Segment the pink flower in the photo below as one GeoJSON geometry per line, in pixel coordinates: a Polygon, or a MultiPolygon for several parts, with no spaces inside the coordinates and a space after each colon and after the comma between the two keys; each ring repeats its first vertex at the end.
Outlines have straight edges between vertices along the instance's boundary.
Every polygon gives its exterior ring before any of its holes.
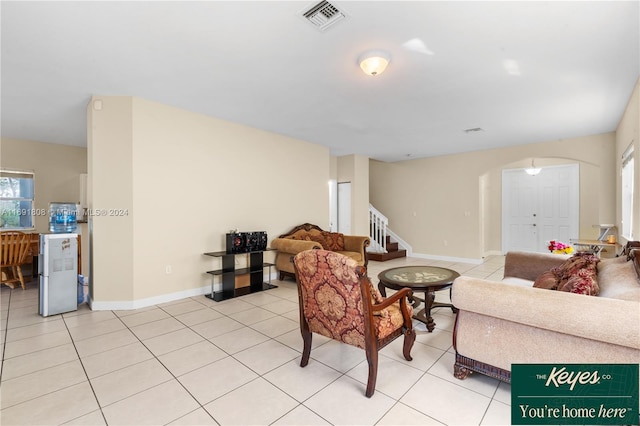
{"type": "Polygon", "coordinates": [[[564,253],[569,254],[573,252],[573,248],[569,245],[555,240],[550,240],[548,247],[548,248],[551,252],[560,253],[564,253]]]}

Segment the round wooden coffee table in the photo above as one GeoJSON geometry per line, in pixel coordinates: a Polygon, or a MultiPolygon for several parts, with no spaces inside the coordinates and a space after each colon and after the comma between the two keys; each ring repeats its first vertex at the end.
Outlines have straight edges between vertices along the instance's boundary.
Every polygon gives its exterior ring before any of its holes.
{"type": "Polygon", "coordinates": [[[424,302],[425,307],[412,317],[425,323],[429,332],[432,332],[436,325],[431,314],[431,309],[438,307],[450,307],[455,314],[457,310],[452,304],[435,302],[435,291],[450,288],[454,280],[460,275],[455,271],[445,268],[430,266],[404,266],[388,269],[383,271],[378,274],[379,283],[378,287],[382,295],[386,297],[386,288],[397,290],[407,287],[411,289],[415,292],[425,292],[425,299],[413,295],[414,308],[417,308],[420,302],[424,302]]]}

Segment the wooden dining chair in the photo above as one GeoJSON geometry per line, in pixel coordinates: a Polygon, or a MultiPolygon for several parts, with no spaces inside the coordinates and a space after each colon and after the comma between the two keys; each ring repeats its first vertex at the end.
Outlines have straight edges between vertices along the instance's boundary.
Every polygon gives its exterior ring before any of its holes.
{"type": "Polygon", "coordinates": [[[2,231],[0,234],[0,246],[1,250],[0,257],[0,271],[1,283],[6,285],[13,289],[16,283],[20,283],[23,290],[25,289],[25,283],[21,268],[21,265],[25,263],[25,260],[29,252],[30,244],[30,238],[28,234],[18,231],[2,231]]]}
{"type": "Polygon", "coordinates": [[[365,395],[370,398],[375,391],[378,363],[378,351],[400,336],[404,336],[403,355],[406,360],[412,361],[410,352],[416,337],[412,324],[412,309],[406,298],[413,294],[409,288],[402,289],[385,299],[371,283],[363,266],[359,266],[355,260],[335,252],[323,250],[308,250],[295,255],[294,260],[299,297],[300,325],[303,342],[303,353],[300,365],[304,367],[308,364],[311,350],[312,333],[317,333],[338,341],[364,349],[369,367],[368,380],[365,395]]]}

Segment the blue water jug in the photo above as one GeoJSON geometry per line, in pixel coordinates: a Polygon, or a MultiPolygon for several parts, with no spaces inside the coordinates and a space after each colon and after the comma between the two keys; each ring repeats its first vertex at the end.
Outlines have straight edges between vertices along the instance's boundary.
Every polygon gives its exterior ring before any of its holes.
{"type": "Polygon", "coordinates": [[[49,230],[53,233],[72,233],[76,231],[77,227],[77,222],[76,217],[77,211],[77,207],[75,203],[55,202],[51,202],[49,209],[49,230]]]}

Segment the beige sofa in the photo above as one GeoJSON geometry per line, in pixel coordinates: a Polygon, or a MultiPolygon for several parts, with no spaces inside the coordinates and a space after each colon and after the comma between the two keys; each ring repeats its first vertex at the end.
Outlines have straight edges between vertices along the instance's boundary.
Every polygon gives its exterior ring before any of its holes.
{"type": "Polygon", "coordinates": [[[340,253],[354,259],[358,264],[366,267],[368,263],[366,253],[366,249],[370,244],[370,238],[367,236],[356,236],[324,231],[316,225],[305,223],[294,228],[286,234],[284,234],[272,241],[271,248],[278,251],[276,258],[276,267],[279,271],[279,277],[281,281],[287,275],[295,280],[295,272],[292,260],[295,255],[305,250],[318,249],[323,249],[340,253]]]}
{"type": "Polygon", "coordinates": [[[640,269],[640,254],[628,261],[626,257],[603,259],[597,264],[597,283],[600,289],[599,296],[593,296],[531,287],[540,274],[562,264],[568,257],[554,254],[511,252],[506,255],[504,281],[496,281],[460,276],[452,286],[452,302],[458,310],[454,331],[454,347],[456,356],[453,375],[462,380],[473,372],[478,372],[509,383],[511,364],[524,363],[640,363],[640,282],[636,271],[640,269]]]}

